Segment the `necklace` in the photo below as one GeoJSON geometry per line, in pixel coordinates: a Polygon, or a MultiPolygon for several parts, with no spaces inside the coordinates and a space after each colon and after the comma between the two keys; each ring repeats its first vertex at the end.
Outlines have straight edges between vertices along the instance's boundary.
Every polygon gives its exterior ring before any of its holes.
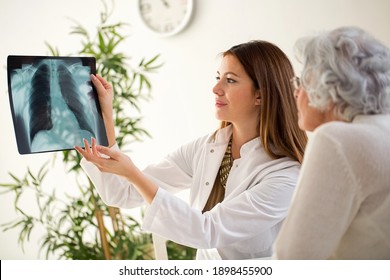
{"type": "Polygon", "coordinates": [[[232,145],[232,139],[231,137],[229,142],[225,153],[219,170],[220,182],[223,187],[226,188],[226,184],[233,162],[231,149],[232,145]]]}

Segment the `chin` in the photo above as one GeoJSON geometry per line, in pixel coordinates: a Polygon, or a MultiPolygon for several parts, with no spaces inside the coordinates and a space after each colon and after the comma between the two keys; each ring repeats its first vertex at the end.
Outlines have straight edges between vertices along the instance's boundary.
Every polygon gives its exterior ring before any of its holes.
{"type": "Polygon", "coordinates": [[[299,123],[299,128],[304,131],[309,132],[313,132],[317,126],[309,125],[304,125],[299,123]]]}
{"type": "Polygon", "coordinates": [[[217,113],[215,114],[215,118],[219,121],[226,121],[224,117],[217,113]]]}

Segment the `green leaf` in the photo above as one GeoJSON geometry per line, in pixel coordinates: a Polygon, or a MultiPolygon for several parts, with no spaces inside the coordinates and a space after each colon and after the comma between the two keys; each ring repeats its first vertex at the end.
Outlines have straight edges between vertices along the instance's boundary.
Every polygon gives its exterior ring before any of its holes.
{"type": "MultiPolygon", "coordinates": [[[[151,235],[143,233],[138,222],[132,217],[120,214],[112,220],[107,207],[103,202],[89,179],[82,171],[80,164],[81,157],[76,151],[64,151],[62,155],[62,163],[65,167],[63,171],[75,175],[75,181],[68,184],[72,194],[66,193],[60,198],[56,197],[56,185],[51,185],[45,180],[52,175],[50,166],[46,162],[35,174],[29,167],[24,177],[19,177],[10,172],[10,182],[2,182],[3,193],[12,193],[14,197],[14,210],[18,218],[0,226],[5,230],[17,231],[19,243],[22,247],[30,239],[33,228],[39,226],[46,230],[40,242],[40,252],[44,252],[46,258],[52,255],[64,259],[103,259],[104,255],[95,210],[100,209],[103,214],[103,219],[106,226],[105,231],[113,258],[136,259],[151,258],[147,255],[151,245],[151,235]],[[35,194],[35,208],[40,212],[37,214],[24,207],[21,202],[26,190],[35,194]],[[121,226],[116,232],[109,226],[114,221],[121,226]]],[[[161,66],[159,54],[149,59],[141,58],[139,62],[132,62],[131,57],[120,50],[125,48],[125,43],[128,37],[123,31],[127,24],[120,22],[110,22],[110,17],[113,11],[114,1],[110,1],[108,6],[106,1],[102,1],[104,10],[100,13],[100,21],[92,32],[74,19],[70,31],[70,35],[79,37],[81,46],[76,55],[94,56],[96,60],[97,72],[106,78],[108,82],[112,84],[114,91],[114,99],[113,103],[117,141],[120,148],[135,141],[142,141],[144,137],[150,137],[148,131],[142,127],[142,102],[150,97],[152,86],[148,76],[161,66]]],[[[59,49],[46,42],[45,43],[52,55],[59,55],[59,49]]],[[[54,154],[52,164],[56,163],[54,154]]]]}
{"type": "Polygon", "coordinates": [[[22,183],[22,180],[21,180],[14,175],[10,172],[8,173],[14,180],[14,181],[20,184],[22,183]]]}
{"type": "Polygon", "coordinates": [[[50,52],[52,56],[58,56],[60,55],[59,52],[58,48],[56,47],[51,46],[48,42],[45,41],[45,45],[48,47],[50,52]]]}
{"type": "MultiPolygon", "coordinates": [[[[160,54],[159,54],[155,56],[142,66],[146,67],[144,68],[147,68],[157,61],[157,60],[160,56],[160,54]]],[[[162,65],[163,64],[158,64],[158,67],[161,67],[162,65]]],[[[155,67],[157,66],[152,66],[155,67]]]]}

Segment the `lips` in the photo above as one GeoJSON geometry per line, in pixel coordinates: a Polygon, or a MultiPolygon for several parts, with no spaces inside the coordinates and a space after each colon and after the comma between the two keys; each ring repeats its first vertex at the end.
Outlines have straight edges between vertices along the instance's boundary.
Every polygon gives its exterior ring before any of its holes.
{"type": "Polygon", "coordinates": [[[220,107],[219,108],[224,106],[227,105],[225,102],[218,100],[216,100],[215,105],[216,107],[220,107]]]}

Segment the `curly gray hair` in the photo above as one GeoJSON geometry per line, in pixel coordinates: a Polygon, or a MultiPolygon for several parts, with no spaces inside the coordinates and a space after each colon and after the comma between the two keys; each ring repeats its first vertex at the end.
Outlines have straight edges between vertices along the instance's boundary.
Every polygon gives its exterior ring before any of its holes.
{"type": "Polygon", "coordinates": [[[334,109],[337,116],[346,121],[350,121],[358,114],[383,114],[390,113],[390,51],[387,47],[360,28],[354,27],[343,27],[314,36],[306,37],[298,40],[295,47],[298,60],[303,63],[302,84],[308,95],[310,105],[321,110],[326,110],[331,102],[335,104],[334,109]]]}

